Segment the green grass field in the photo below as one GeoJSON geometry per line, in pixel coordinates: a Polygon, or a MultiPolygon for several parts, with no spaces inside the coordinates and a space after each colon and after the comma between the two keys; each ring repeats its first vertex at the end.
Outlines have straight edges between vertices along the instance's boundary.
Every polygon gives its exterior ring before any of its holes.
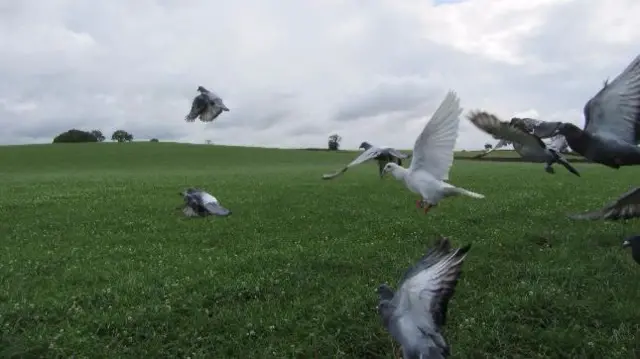
{"type": "Polygon", "coordinates": [[[600,165],[576,164],[583,177],[575,177],[556,164],[556,175],[545,174],[542,164],[506,163],[456,160],[450,177],[453,184],[487,195],[485,200],[462,198],[447,199],[426,215],[415,208],[416,197],[391,177],[379,180],[375,163],[365,164],[330,182],[319,178],[351,160],[354,153],[224,147],[164,143],[12,146],[0,148],[0,358],[151,358],[394,358],[395,343],[382,327],[376,311],[378,283],[387,282],[394,287],[402,274],[438,236],[449,236],[455,246],[473,243],[457,291],[451,302],[445,332],[455,358],[640,358],[640,268],[620,246],[624,237],[640,230],[635,223],[573,222],[565,214],[600,207],[637,183],[640,168],[612,170],[600,165]],[[186,219],[176,207],[183,203],[178,191],[195,185],[210,191],[234,214],[227,218],[186,219]]]}

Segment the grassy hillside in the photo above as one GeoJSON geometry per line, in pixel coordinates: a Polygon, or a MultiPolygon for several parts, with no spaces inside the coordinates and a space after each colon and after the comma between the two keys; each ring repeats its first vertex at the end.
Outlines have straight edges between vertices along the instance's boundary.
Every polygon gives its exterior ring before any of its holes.
{"type": "Polygon", "coordinates": [[[354,153],[225,147],[163,143],[80,144],[0,147],[0,279],[0,357],[152,358],[394,358],[394,345],[377,318],[375,288],[383,281],[395,286],[400,276],[439,235],[449,236],[455,245],[473,244],[455,295],[450,305],[445,332],[455,358],[630,358],[640,356],[639,267],[620,246],[623,238],[639,230],[637,223],[620,224],[571,222],[564,214],[596,208],[637,184],[638,167],[615,171],[599,165],[576,164],[583,177],[575,177],[556,165],[556,175],[545,174],[541,164],[456,161],[450,177],[453,184],[487,195],[485,200],[458,198],[445,200],[426,216],[415,208],[416,197],[392,178],[379,179],[375,164],[365,164],[332,181],[321,181],[320,176],[352,160],[354,153]],[[227,218],[186,219],[181,216],[179,191],[188,186],[200,186],[218,197],[234,214],[227,218]]]}

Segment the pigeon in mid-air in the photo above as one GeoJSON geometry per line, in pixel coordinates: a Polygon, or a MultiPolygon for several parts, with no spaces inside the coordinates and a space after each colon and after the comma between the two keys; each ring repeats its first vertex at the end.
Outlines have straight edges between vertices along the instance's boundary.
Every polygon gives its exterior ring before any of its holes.
{"type": "Polygon", "coordinates": [[[367,161],[374,159],[378,162],[380,178],[383,174],[382,171],[385,165],[390,162],[401,164],[401,160],[404,159],[409,158],[410,156],[390,147],[380,147],[374,146],[365,141],[361,144],[359,148],[364,150],[358,157],[341,169],[331,174],[325,174],[321,177],[324,179],[332,179],[342,174],[352,167],[367,161]]]}
{"type": "Polygon", "coordinates": [[[579,172],[572,166],[560,152],[553,147],[545,144],[542,139],[533,133],[528,132],[516,124],[502,121],[494,115],[484,111],[472,111],[467,117],[476,127],[498,139],[503,139],[511,142],[516,150],[522,157],[526,159],[545,162],[545,171],[552,174],[555,172],[552,166],[556,162],[561,164],[569,171],[577,176],[580,176],[579,172]]]}
{"type": "Polygon", "coordinates": [[[421,200],[416,200],[416,207],[424,209],[425,214],[439,203],[442,199],[453,196],[463,195],[475,198],[484,198],[484,195],[454,186],[446,182],[454,159],[454,146],[458,135],[459,125],[459,117],[462,112],[457,94],[450,90],[418,137],[414,145],[411,163],[408,169],[393,163],[386,163],[382,173],[391,173],[394,178],[403,182],[410,191],[421,195],[421,200]]]}
{"type": "Polygon", "coordinates": [[[612,168],[617,169],[623,166],[640,165],[640,149],[637,145],[640,140],[640,54],[612,81],[605,81],[604,86],[596,95],[587,102],[584,109],[585,124],[583,130],[571,123],[557,122],[543,122],[535,126],[536,135],[543,136],[561,133],[566,138],[571,149],[592,162],[599,163],[612,168]]]}
{"type": "Polygon", "coordinates": [[[441,332],[446,320],[448,303],[454,293],[461,271],[462,266],[471,245],[452,250],[448,238],[442,238],[435,243],[434,247],[430,248],[415,266],[408,269],[399,283],[396,293],[387,284],[381,284],[377,290],[379,298],[378,311],[384,327],[401,346],[404,359],[444,359],[450,355],[450,349],[441,332]]]}
{"type": "Polygon", "coordinates": [[[621,195],[617,200],[601,209],[579,214],[573,214],[568,216],[569,218],[579,220],[607,220],[611,221],[628,219],[640,217],[640,187],[636,187],[621,195]]]}
{"type": "Polygon", "coordinates": [[[640,236],[634,236],[624,240],[622,244],[623,248],[629,247],[631,248],[632,256],[636,263],[640,264],[640,236]]]}
{"type": "Polygon", "coordinates": [[[220,216],[224,217],[230,215],[232,212],[226,208],[222,207],[214,196],[200,189],[193,188],[189,188],[179,194],[183,197],[185,202],[182,208],[186,217],[204,217],[209,215],[220,216]]]}
{"type": "Polygon", "coordinates": [[[192,100],[191,112],[185,116],[185,121],[193,123],[198,116],[202,122],[212,122],[224,111],[230,111],[224,104],[221,98],[217,95],[201,86],[196,89],[201,93],[192,100]]]}

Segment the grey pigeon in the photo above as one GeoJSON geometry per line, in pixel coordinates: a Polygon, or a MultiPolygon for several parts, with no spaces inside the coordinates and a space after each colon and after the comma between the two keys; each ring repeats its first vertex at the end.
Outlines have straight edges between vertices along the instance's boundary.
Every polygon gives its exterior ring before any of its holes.
{"type": "Polygon", "coordinates": [[[623,248],[629,247],[631,248],[632,256],[636,263],[640,264],[640,236],[634,236],[624,240],[622,244],[623,248]]]}
{"type": "Polygon", "coordinates": [[[512,143],[516,151],[524,158],[533,161],[545,162],[545,171],[552,174],[555,172],[552,166],[556,162],[562,164],[565,168],[576,176],[580,176],[579,172],[574,168],[560,152],[553,147],[544,143],[540,137],[533,133],[527,131],[517,124],[502,121],[494,115],[484,111],[473,111],[469,113],[468,118],[476,127],[498,139],[506,140],[512,143]]]}
{"type": "Polygon", "coordinates": [[[608,220],[612,221],[640,217],[640,187],[635,188],[630,190],[622,195],[614,202],[601,209],[579,214],[573,214],[568,216],[569,218],[579,220],[608,220]]]}
{"type": "Polygon", "coordinates": [[[616,169],[621,167],[640,164],[640,150],[637,146],[640,139],[640,54],[612,82],[605,81],[604,86],[596,95],[587,102],[584,108],[585,125],[582,130],[572,123],[554,122],[544,122],[536,126],[535,133],[539,136],[558,133],[565,136],[571,149],[591,161],[616,169]]]}
{"type": "Polygon", "coordinates": [[[380,177],[382,177],[384,168],[387,163],[392,162],[401,165],[403,159],[409,158],[410,156],[390,147],[376,147],[365,141],[358,147],[365,150],[358,157],[338,171],[330,174],[325,174],[321,177],[324,179],[332,179],[342,174],[352,167],[367,161],[375,159],[378,163],[380,177]]]}
{"type": "Polygon", "coordinates": [[[188,217],[204,217],[209,215],[220,216],[224,217],[230,215],[231,211],[221,206],[216,198],[210,194],[200,189],[193,188],[189,188],[179,194],[183,197],[185,202],[183,207],[183,213],[188,217]]]}
{"type": "Polygon", "coordinates": [[[448,238],[441,238],[435,244],[419,261],[416,265],[408,269],[398,285],[398,289],[395,293],[387,284],[381,284],[377,290],[379,298],[378,311],[384,327],[401,346],[404,359],[442,359],[450,356],[450,349],[441,332],[446,320],[448,302],[453,295],[461,272],[461,268],[471,245],[452,250],[448,238]]]}
{"type": "Polygon", "coordinates": [[[202,122],[212,122],[224,111],[229,111],[229,110],[218,95],[206,89],[202,86],[200,86],[196,89],[201,93],[193,99],[191,109],[185,118],[185,121],[193,123],[198,116],[202,122]]]}

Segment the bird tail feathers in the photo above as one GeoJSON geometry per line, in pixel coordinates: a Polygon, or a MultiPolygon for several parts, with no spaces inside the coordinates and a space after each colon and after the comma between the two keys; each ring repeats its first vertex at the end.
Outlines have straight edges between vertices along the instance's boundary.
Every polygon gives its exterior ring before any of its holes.
{"type": "Polygon", "coordinates": [[[481,194],[474,192],[458,187],[453,187],[451,190],[457,194],[475,198],[481,199],[485,198],[485,196],[481,194]]]}

